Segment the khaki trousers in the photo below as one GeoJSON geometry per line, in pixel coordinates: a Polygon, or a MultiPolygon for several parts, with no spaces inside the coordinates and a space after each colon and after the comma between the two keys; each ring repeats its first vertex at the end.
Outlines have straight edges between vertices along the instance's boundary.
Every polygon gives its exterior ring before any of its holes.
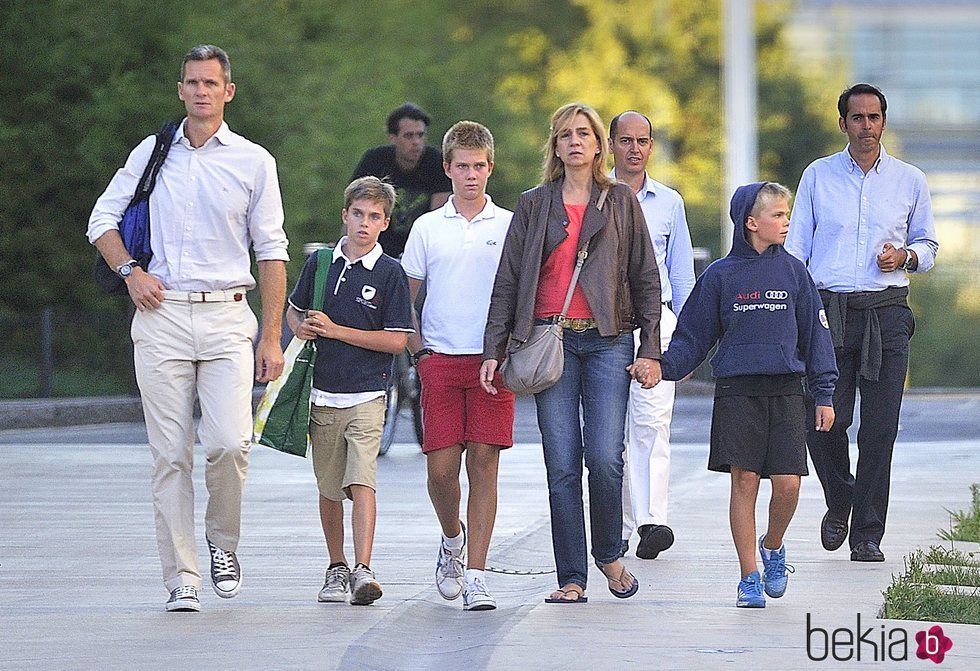
{"type": "Polygon", "coordinates": [[[157,539],[165,585],[169,591],[183,585],[201,586],[195,535],[193,479],[194,437],[193,411],[195,396],[200,400],[202,416],[198,432],[206,456],[205,479],[208,495],[205,523],[206,536],[223,550],[236,551],[239,539],[242,497],[252,433],[251,395],[254,371],[253,342],[257,334],[257,321],[246,301],[195,303],[166,299],[158,309],[135,313],[131,329],[135,364],[153,462],[152,489],[157,539]]]}

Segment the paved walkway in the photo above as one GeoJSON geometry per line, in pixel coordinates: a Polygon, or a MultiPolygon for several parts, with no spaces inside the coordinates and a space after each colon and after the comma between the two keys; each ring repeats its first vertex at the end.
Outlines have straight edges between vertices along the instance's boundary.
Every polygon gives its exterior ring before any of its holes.
{"type": "MultiPolygon", "coordinates": [[[[315,603],[326,562],[316,509],[316,492],[309,462],[258,446],[253,450],[244,510],[244,534],[239,553],[245,572],[243,592],[234,600],[220,600],[205,586],[200,614],[165,614],[148,489],[150,462],[140,424],[0,433],[0,669],[557,669],[668,669],[933,668],[932,662],[916,659],[914,636],[926,623],[877,620],[882,591],[903,568],[904,554],[937,541],[936,530],[949,525],[947,512],[967,506],[970,484],[980,479],[980,439],[976,434],[932,441],[902,438],[896,450],[889,525],[883,548],[889,560],[879,565],[849,563],[845,548],[832,554],[821,549],[817,533],[824,506],[816,477],[805,478],[799,511],[788,535],[789,561],[797,567],[785,597],[756,612],[733,607],[738,568],[727,525],[728,480],[705,470],[707,448],[696,427],[706,428],[710,398],[678,401],[685,428],[674,449],[671,513],[677,544],[656,561],[626,560],[642,584],[638,596],[625,602],[610,596],[597,569],[590,574],[589,604],[572,607],[543,604],[542,599],[555,587],[540,444],[525,442],[503,454],[500,476],[500,510],[489,562],[499,571],[488,578],[500,608],[488,613],[463,613],[460,602],[442,601],[431,582],[439,531],[425,492],[425,464],[416,446],[398,445],[379,463],[379,525],[373,564],[386,593],[368,609],[315,603]],[[807,617],[812,627],[810,656],[822,657],[826,651],[820,629],[868,630],[871,641],[908,639],[908,660],[873,664],[883,646],[862,645],[861,660],[811,662],[807,650],[807,617]]],[[[980,626],[942,625],[955,645],[939,669],[980,669],[980,626]]],[[[920,434],[912,424],[946,414],[954,422],[977,410],[980,399],[938,398],[928,412],[903,416],[903,436],[920,434]]],[[[199,512],[204,502],[203,468],[196,472],[199,512]]],[[[906,651],[892,646],[892,657],[906,651]]]]}

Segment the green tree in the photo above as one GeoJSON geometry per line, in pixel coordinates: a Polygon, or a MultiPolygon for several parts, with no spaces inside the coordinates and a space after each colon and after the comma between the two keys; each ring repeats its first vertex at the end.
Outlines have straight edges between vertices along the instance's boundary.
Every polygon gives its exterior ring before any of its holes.
{"type": "MultiPolygon", "coordinates": [[[[582,29],[574,40],[558,40],[532,26],[513,38],[517,59],[498,88],[509,105],[543,119],[558,105],[577,99],[595,106],[605,119],[632,107],[652,117],[657,145],[652,168],[657,178],[679,189],[685,198],[695,244],[709,246],[717,256],[722,186],[721,29],[721,2],[717,0],[695,3],[672,0],[572,0],[569,4],[580,12],[582,29]],[[535,63],[545,61],[545,77],[536,79],[535,63]]],[[[833,109],[816,108],[808,84],[798,75],[780,35],[789,6],[766,2],[757,13],[759,142],[760,146],[760,176],[795,188],[805,165],[832,147],[836,138],[833,109]]]]}
{"type": "MultiPolygon", "coordinates": [[[[578,99],[596,106],[604,117],[633,106],[654,118],[659,147],[653,172],[685,195],[697,244],[716,246],[721,182],[719,3],[660,0],[524,0],[319,2],[312,0],[233,0],[221,4],[183,0],[14,0],[0,4],[0,151],[0,314],[31,314],[44,304],[65,311],[107,311],[123,316],[127,301],[102,296],[90,281],[94,252],[83,236],[92,205],[132,148],[164,120],[184,115],[176,93],[180,55],[196,43],[217,43],[229,51],[238,92],[225,114],[231,128],[268,148],[277,158],[291,246],[290,279],[298,276],[304,242],[336,239],[344,186],[364,149],[387,142],[383,118],[396,106],[411,99],[433,115],[429,141],[438,145],[445,130],[458,119],[471,119],[489,125],[497,142],[497,164],[489,188],[498,204],[512,208],[520,192],[538,183],[549,114],[561,103],[578,99]]],[[[810,108],[815,97],[794,72],[779,37],[784,11],[768,1],[759,15],[761,174],[794,187],[804,164],[825,151],[833,138],[834,120],[810,108]]],[[[118,349],[128,345],[124,328],[114,340],[78,335],[78,341],[118,349]]]]}

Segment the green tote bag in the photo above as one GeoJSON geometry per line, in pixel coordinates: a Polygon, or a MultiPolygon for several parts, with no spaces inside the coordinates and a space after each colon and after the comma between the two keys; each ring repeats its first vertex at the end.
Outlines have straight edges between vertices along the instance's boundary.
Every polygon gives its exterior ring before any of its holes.
{"type": "MultiPolygon", "coordinates": [[[[268,384],[255,413],[253,442],[290,454],[306,457],[310,446],[309,432],[310,410],[310,399],[317,351],[315,340],[302,340],[294,336],[284,353],[285,365],[282,374],[275,380],[268,384]]],[[[332,261],[332,249],[322,249],[317,252],[317,268],[314,281],[314,298],[311,305],[322,310],[327,274],[332,261]]]]}

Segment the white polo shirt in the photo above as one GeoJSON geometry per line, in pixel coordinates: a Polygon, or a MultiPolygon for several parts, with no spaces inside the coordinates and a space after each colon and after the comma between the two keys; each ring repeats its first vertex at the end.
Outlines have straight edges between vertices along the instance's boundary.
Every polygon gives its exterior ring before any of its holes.
{"type": "Polygon", "coordinates": [[[402,259],[402,265],[409,279],[426,280],[426,295],[423,308],[421,331],[423,346],[443,354],[480,354],[483,350],[483,335],[489,308],[491,294],[505,239],[513,213],[495,205],[487,194],[487,203],[483,210],[469,222],[456,211],[453,197],[441,208],[424,214],[416,220],[409,235],[402,259]]]}

